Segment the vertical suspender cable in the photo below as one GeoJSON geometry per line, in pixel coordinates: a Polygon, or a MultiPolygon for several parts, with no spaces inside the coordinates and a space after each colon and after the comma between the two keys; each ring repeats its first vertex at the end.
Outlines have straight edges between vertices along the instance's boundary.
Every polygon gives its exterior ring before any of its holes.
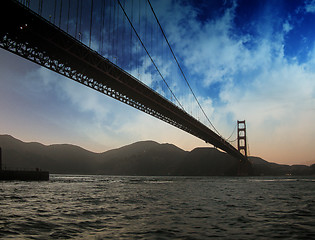
{"type": "Polygon", "coordinates": [[[90,22],[90,26],[89,41],[89,48],[91,48],[91,42],[92,30],[92,26],[93,12],[93,0],[91,0],[91,7],[90,22]]]}
{"type": "Polygon", "coordinates": [[[103,35],[102,36],[102,49],[104,53],[104,44],[105,40],[106,28],[106,24],[105,26],[106,20],[105,21],[106,13],[106,7],[107,3],[106,5],[106,0],[104,0],[103,9],[103,16],[102,31],[103,35]]]}
{"type": "MultiPolygon", "coordinates": [[[[141,43],[137,42],[137,58],[136,62],[137,61],[138,77],[141,81],[140,72],[140,44],[141,43]]],[[[141,36],[141,32],[140,17],[140,8],[141,10],[140,4],[140,0],[138,2],[138,26],[139,36],[141,36]]]]}
{"type": "Polygon", "coordinates": [[[69,26],[70,12],[70,0],[68,0],[68,10],[67,23],[67,32],[66,30],[67,34],[69,30],[69,26]]]}
{"type": "Polygon", "coordinates": [[[76,16],[76,20],[75,33],[75,38],[77,38],[78,23],[79,8],[79,0],[77,0],[76,16]]]}
{"type": "Polygon", "coordinates": [[[109,0],[110,4],[109,5],[109,19],[108,23],[109,21],[108,28],[108,45],[109,47],[108,49],[109,55],[110,60],[112,56],[112,45],[111,47],[112,41],[112,11],[113,5],[112,0],[109,0]]]}
{"type": "MultiPolygon", "coordinates": [[[[112,24],[111,23],[112,7],[112,0],[110,0],[109,11],[109,19],[108,23],[109,21],[108,28],[108,45],[111,46],[111,35],[112,37],[111,26],[112,24]]],[[[110,46],[108,50],[109,51],[108,56],[109,54],[109,59],[111,57],[112,49],[110,46]]]]}
{"type": "Polygon", "coordinates": [[[146,46],[147,44],[147,17],[148,19],[147,10],[147,2],[145,2],[145,7],[144,5],[145,11],[145,17],[144,21],[145,19],[144,28],[144,38],[146,39],[144,39],[146,46]]]}
{"type": "Polygon", "coordinates": [[[99,38],[100,36],[99,41],[99,45],[100,43],[99,47],[101,56],[102,54],[102,45],[103,47],[102,41],[103,43],[102,36],[103,38],[102,34],[102,30],[103,26],[102,27],[103,21],[103,5],[104,1],[105,0],[101,1],[100,14],[100,23],[99,38]]]}
{"type": "Polygon", "coordinates": [[[118,55],[117,57],[118,41],[118,36],[117,21],[117,10],[118,8],[115,0],[114,5],[114,34],[115,32],[114,39],[114,50],[115,60],[115,64],[117,64],[117,63],[118,58],[117,60],[118,55]]]}
{"type": "Polygon", "coordinates": [[[116,2],[116,29],[115,27],[116,31],[116,64],[118,64],[119,56],[119,49],[120,45],[119,45],[120,40],[119,21],[119,7],[116,2]]]}
{"type": "Polygon", "coordinates": [[[121,40],[120,33],[121,35],[120,28],[120,24],[119,26],[120,21],[119,16],[119,7],[116,3],[116,38],[117,36],[116,45],[116,64],[118,65],[120,55],[119,51],[121,48],[120,44],[121,40]]]}
{"type": "Polygon", "coordinates": [[[60,2],[60,9],[59,22],[59,28],[61,28],[61,24],[62,12],[62,0],[60,2]]]}
{"type": "Polygon", "coordinates": [[[38,9],[38,14],[41,15],[42,15],[42,10],[43,0],[39,0],[38,4],[39,2],[38,9]]]}
{"type": "Polygon", "coordinates": [[[79,25],[79,40],[82,41],[83,36],[81,30],[81,26],[82,12],[82,0],[80,0],[80,10],[79,25]]]}
{"type": "Polygon", "coordinates": [[[121,26],[119,6],[117,4],[117,38],[118,36],[117,45],[117,66],[118,64],[120,59],[122,47],[121,47],[123,39],[122,38],[122,31],[121,26]]]}
{"type": "MultiPolygon", "coordinates": [[[[133,60],[132,62],[133,58],[132,60],[133,54],[132,55],[133,45],[133,30],[131,26],[130,28],[130,69],[131,71],[133,64],[132,66],[133,60]]],[[[131,7],[131,21],[133,24],[133,14],[134,4],[134,0],[132,0],[131,7]]]]}
{"type": "MultiPolygon", "coordinates": [[[[153,41],[153,27],[150,23],[149,27],[150,25],[150,36],[151,34],[150,38],[151,36],[150,40],[151,54],[153,54],[153,45],[152,47],[153,41]]],[[[151,78],[151,82],[154,78],[152,80],[152,73],[150,74],[151,78]]],[[[152,15],[151,16],[152,18],[152,15]]]]}
{"type": "Polygon", "coordinates": [[[113,48],[112,51],[112,57],[114,61],[115,57],[115,19],[116,13],[115,15],[116,11],[116,3],[114,0],[113,13],[113,21],[112,25],[113,29],[112,38],[111,47],[113,48]]]}
{"type": "Polygon", "coordinates": [[[123,66],[119,63],[122,63],[123,51],[123,40],[124,42],[123,33],[123,28],[122,21],[121,17],[120,10],[119,6],[117,6],[117,10],[118,20],[117,19],[118,27],[117,25],[118,29],[118,36],[119,40],[118,49],[118,62],[120,66],[123,66]]]}
{"type": "Polygon", "coordinates": [[[117,5],[115,0],[114,3],[114,37],[113,44],[114,50],[115,64],[117,64],[117,48],[118,42],[117,31],[118,33],[117,28],[117,5]]]}
{"type": "Polygon", "coordinates": [[[57,1],[58,0],[55,0],[54,9],[54,17],[53,24],[55,24],[56,15],[57,1]]]}
{"type": "MultiPolygon", "coordinates": [[[[126,36],[125,25],[126,25],[125,22],[125,18],[122,14],[122,16],[123,22],[122,20],[123,33],[122,40],[123,38],[122,49],[122,59],[123,57],[122,61],[123,60],[125,59],[125,55],[126,51],[125,52],[126,46],[125,48],[126,42],[125,40],[126,38],[125,34],[126,36]]],[[[126,5],[126,1],[124,1],[124,9],[126,5]]],[[[122,63],[125,64],[125,63],[126,62],[122,63]]]]}
{"type": "Polygon", "coordinates": [[[108,9],[110,10],[109,5],[110,7],[110,3],[107,2],[107,0],[106,1],[105,7],[106,6],[105,12],[105,16],[106,20],[105,21],[105,27],[106,41],[105,39],[106,45],[105,44],[106,48],[105,47],[106,52],[105,52],[107,59],[109,56],[109,48],[107,47],[109,44],[109,16],[108,18],[109,14],[108,9]]]}
{"type": "Polygon", "coordinates": [[[115,5],[116,3],[116,10],[115,8],[116,14],[116,24],[115,22],[116,28],[115,26],[116,32],[116,63],[118,66],[119,57],[120,41],[121,40],[120,37],[119,20],[119,7],[116,2],[115,5]]]}
{"type": "MultiPolygon", "coordinates": [[[[149,43],[148,45],[148,39],[147,41],[148,37],[147,38],[148,31],[147,29],[148,25],[148,15],[147,6],[147,2],[145,2],[145,43],[148,47],[149,43]]],[[[146,55],[145,62],[145,66],[148,66],[148,59],[146,55]]]]}
{"type": "Polygon", "coordinates": [[[102,50],[101,51],[101,55],[107,54],[105,53],[104,52],[104,42],[106,42],[105,38],[106,34],[106,19],[105,20],[106,14],[106,0],[103,0],[103,4],[102,19],[102,42],[101,46],[102,50]]]}

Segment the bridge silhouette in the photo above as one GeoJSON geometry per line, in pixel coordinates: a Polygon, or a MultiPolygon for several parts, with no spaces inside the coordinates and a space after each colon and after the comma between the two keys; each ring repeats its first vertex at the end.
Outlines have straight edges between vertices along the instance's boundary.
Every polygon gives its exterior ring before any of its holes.
{"type": "Polygon", "coordinates": [[[244,156],[240,150],[246,150],[246,146],[236,148],[219,134],[207,116],[191,87],[168,41],[160,23],[149,0],[130,1],[110,0],[93,0],[89,1],[75,0],[61,1],[63,0],[47,1],[39,0],[35,1],[25,0],[21,1],[5,0],[1,2],[0,47],[33,62],[93,89],[155,117],[189,133],[222,150],[244,163],[248,164],[247,151],[244,156]],[[191,105],[183,103],[188,99],[191,105]],[[204,124],[200,117],[204,118],[204,124]],[[170,75],[169,71],[173,71],[170,75]]]}

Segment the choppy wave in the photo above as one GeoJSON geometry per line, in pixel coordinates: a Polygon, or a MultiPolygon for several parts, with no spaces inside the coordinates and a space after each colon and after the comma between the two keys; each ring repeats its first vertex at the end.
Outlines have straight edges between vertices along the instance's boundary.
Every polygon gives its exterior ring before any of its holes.
{"type": "Polygon", "coordinates": [[[293,177],[280,178],[262,177],[235,178],[215,177],[127,177],[52,175],[50,182],[0,182],[0,239],[138,239],[271,239],[275,238],[294,239],[315,239],[315,179],[305,177],[301,178],[293,177]]]}

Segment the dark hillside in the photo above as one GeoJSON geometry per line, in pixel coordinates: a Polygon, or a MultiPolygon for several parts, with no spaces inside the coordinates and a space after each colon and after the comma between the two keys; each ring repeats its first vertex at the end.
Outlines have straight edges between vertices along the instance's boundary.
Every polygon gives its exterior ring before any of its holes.
{"type": "Polygon", "coordinates": [[[97,155],[96,153],[93,153],[76,146],[67,144],[46,146],[38,143],[25,143],[8,135],[0,135],[0,145],[2,149],[3,159],[3,166],[10,169],[29,169],[40,168],[44,170],[48,170],[53,173],[71,173],[90,174],[94,172],[96,168],[94,165],[97,155]]]}
{"type": "MultiPolygon", "coordinates": [[[[214,148],[197,148],[189,152],[183,150],[171,144],[160,144],[153,141],[144,141],[135,143],[116,149],[101,153],[94,153],[77,146],[66,144],[57,144],[48,146],[38,143],[26,143],[7,135],[0,135],[0,145],[3,155],[3,167],[9,169],[32,169],[39,168],[50,171],[50,173],[89,174],[130,175],[169,175],[204,176],[230,176],[237,175],[238,167],[238,161],[227,154],[220,151],[214,148]]],[[[253,164],[253,175],[267,175],[274,176],[290,174],[295,175],[308,175],[315,174],[315,164],[310,167],[302,165],[294,165],[292,166],[270,163],[258,157],[249,157],[253,164]]]]}
{"type": "Polygon", "coordinates": [[[238,164],[237,160],[227,154],[220,151],[214,148],[197,148],[188,153],[186,157],[179,167],[176,173],[179,175],[205,176],[214,176],[233,175],[237,175],[237,169],[238,164]]]}
{"type": "Polygon", "coordinates": [[[136,143],[114,150],[109,151],[102,154],[101,158],[102,162],[100,173],[105,174],[139,175],[173,175],[177,167],[187,153],[181,149],[173,145],[169,144],[159,144],[155,142],[149,141],[145,141],[136,143]]]}

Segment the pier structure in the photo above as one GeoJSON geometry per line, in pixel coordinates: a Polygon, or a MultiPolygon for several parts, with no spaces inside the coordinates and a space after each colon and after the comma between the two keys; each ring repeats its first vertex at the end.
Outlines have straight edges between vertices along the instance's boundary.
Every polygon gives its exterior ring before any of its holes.
{"type": "Polygon", "coordinates": [[[48,181],[49,179],[49,172],[47,171],[42,171],[39,169],[37,167],[35,171],[29,170],[11,170],[3,169],[2,166],[3,162],[2,161],[2,150],[0,146],[0,181],[9,181],[13,180],[20,181],[48,181]]]}

